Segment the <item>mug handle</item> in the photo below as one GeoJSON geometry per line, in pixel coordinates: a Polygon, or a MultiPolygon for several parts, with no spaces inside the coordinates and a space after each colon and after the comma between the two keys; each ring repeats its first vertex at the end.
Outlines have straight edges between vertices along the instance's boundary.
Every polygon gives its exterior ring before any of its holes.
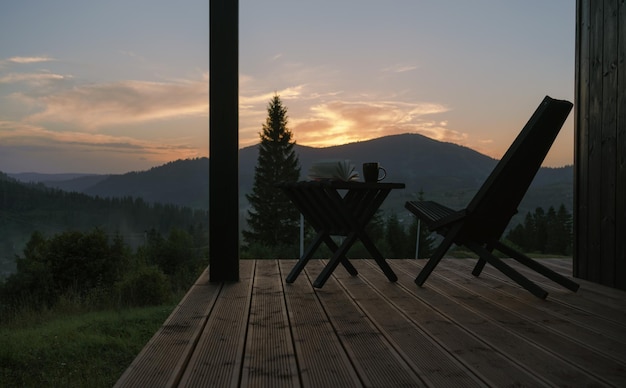
{"type": "Polygon", "coordinates": [[[383,167],[379,167],[379,173],[381,169],[383,173],[383,176],[378,178],[378,182],[379,181],[383,180],[386,176],[386,171],[383,167]]]}

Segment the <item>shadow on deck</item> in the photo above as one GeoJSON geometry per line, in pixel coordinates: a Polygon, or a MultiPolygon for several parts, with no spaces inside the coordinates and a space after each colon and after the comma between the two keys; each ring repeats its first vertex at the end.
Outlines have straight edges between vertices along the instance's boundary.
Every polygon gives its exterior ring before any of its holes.
{"type": "MultiPolygon", "coordinates": [[[[241,282],[212,285],[204,273],[118,381],[117,387],[229,386],[308,387],[376,386],[380,387],[421,386],[626,386],[626,293],[577,279],[582,284],[577,294],[563,289],[508,260],[504,260],[550,292],[547,300],[540,300],[488,266],[479,279],[471,276],[474,259],[443,259],[422,289],[412,281],[426,261],[388,260],[399,277],[398,283],[390,283],[372,260],[352,260],[360,274],[353,278],[340,267],[322,289],[314,289],[311,284],[323,266],[323,262],[312,260],[294,284],[285,284],[284,278],[294,264],[294,260],[242,260],[240,266],[241,282]]],[[[543,259],[543,263],[570,277],[572,264],[570,259],[543,259]]]]}

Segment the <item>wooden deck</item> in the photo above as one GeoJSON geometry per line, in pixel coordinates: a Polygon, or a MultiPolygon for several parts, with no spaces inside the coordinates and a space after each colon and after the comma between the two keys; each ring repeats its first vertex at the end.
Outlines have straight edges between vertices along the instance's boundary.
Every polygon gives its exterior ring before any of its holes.
{"type": "MultiPolygon", "coordinates": [[[[360,274],[352,278],[340,266],[322,289],[314,289],[311,284],[323,266],[322,261],[312,261],[294,284],[286,284],[283,280],[295,261],[288,260],[241,260],[241,282],[211,285],[205,272],[118,381],[118,387],[237,387],[331,387],[370,386],[374,387],[549,386],[603,386],[626,387],[626,293],[583,281],[579,292],[573,293],[527,271],[522,271],[550,291],[547,301],[538,299],[488,266],[478,279],[471,275],[472,259],[443,259],[422,289],[412,282],[425,261],[405,260],[388,260],[399,277],[398,283],[390,283],[372,260],[352,260],[360,274]]],[[[542,262],[571,277],[571,260],[551,259],[542,262]]]]}

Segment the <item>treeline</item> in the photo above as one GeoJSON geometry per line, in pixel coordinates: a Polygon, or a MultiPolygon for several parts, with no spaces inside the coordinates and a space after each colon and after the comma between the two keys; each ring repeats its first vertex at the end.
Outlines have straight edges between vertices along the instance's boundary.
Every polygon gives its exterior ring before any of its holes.
{"type": "Polygon", "coordinates": [[[111,237],[100,228],[88,232],[66,231],[47,238],[39,232],[33,233],[22,254],[17,257],[17,272],[8,277],[0,286],[0,320],[9,320],[26,309],[30,311],[53,308],[63,305],[70,305],[87,310],[161,304],[170,300],[172,296],[188,289],[208,263],[208,236],[205,230],[191,227],[186,230],[174,228],[165,236],[153,229],[146,234],[145,244],[134,250],[118,235],[111,237]]]}
{"type": "MultiPolygon", "coordinates": [[[[510,229],[505,238],[506,243],[512,244],[526,254],[549,254],[567,256],[572,254],[573,239],[572,224],[572,214],[566,210],[565,205],[561,204],[557,211],[552,206],[546,211],[539,206],[533,213],[528,212],[525,217],[525,221],[510,229]]],[[[404,228],[394,213],[390,216],[385,222],[379,218],[369,225],[370,236],[379,236],[377,243],[380,247],[381,252],[387,257],[394,258],[415,258],[417,227],[417,222],[414,217],[408,229],[404,228]]],[[[422,222],[420,230],[419,258],[429,258],[436,246],[435,238],[422,222]]]]}
{"type": "Polygon", "coordinates": [[[573,242],[572,215],[562,203],[557,211],[551,205],[547,212],[539,206],[533,213],[529,212],[526,214],[524,222],[511,229],[507,235],[507,239],[527,253],[555,254],[568,256],[572,254],[573,242]]]}
{"type": "Polygon", "coordinates": [[[145,243],[147,231],[153,230],[161,234],[166,234],[174,228],[185,228],[192,226],[205,229],[208,235],[208,211],[167,204],[149,203],[140,198],[127,197],[119,198],[108,198],[92,197],[84,194],[48,188],[41,184],[23,184],[0,172],[0,259],[10,259],[21,253],[33,231],[38,230],[45,236],[51,236],[67,230],[86,231],[98,228],[109,235],[118,234],[133,248],[145,243]]]}
{"type": "MultiPolygon", "coordinates": [[[[572,216],[562,204],[557,211],[551,206],[547,212],[541,207],[537,208],[534,213],[527,213],[525,221],[510,229],[505,238],[505,243],[510,244],[523,252],[531,255],[535,253],[569,256],[572,252],[573,237],[572,232],[572,216]]],[[[401,219],[395,212],[384,217],[380,210],[366,227],[366,231],[385,258],[415,258],[416,249],[419,249],[418,258],[423,259],[429,258],[436,246],[437,236],[430,231],[423,223],[419,226],[416,218],[407,214],[405,219],[401,219]],[[420,243],[417,245],[418,226],[420,243]]],[[[291,239],[295,243],[270,246],[258,243],[245,246],[241,253],[243,258],[297,258],[299,253],[298,236],[294,233],[291,239]]],[[[354,258],[367,258],[372,257],[362,244],[358,242],[349,251],[348,256],[354,258]]],[[[328,258],[332,253],[323,243],[315,254],[315,258],[328,258]]],[[[305,247],[312,241],[316,234],[312,227],[307,227],[305,234],[305,247]]],[[[462,251],[457,255],[464,255],[470,253],[462,251]]]]}
{"type": "MultiPolygon", "coordinates": [[[[410,214],[406,214],[407,219],[401,219],[395,212],[385,216],[379,210],[366,227],[366,232],[382,255],[387,258],[415,258],[416,248],[419,248],[418,258],[428,258],[432,253],[435,239],[424,225],[419,226],[419,245],[417,244],[418,228],[417,219],[410,214]]],[[[288,239],[292,243],[270,245],[260,242],[244,245],[241,252],[242,258],[289,258],[294,259],[299,257],[299,233],[296,229],[288,239]]],[[[357,241],[348,252],[348,257],[355,258],[371,258],[370,254],[360,241],[357,241]]],[[[315,237],[317,232],[305,222],[304,249],[308,246],[315,237]]],[[[321,244],[314,254],[314,258],[327,258],[333,255],[325,244],[321,244]]],[[[337,242],[340,243],[341,239],[337,237],[337,242]]]]}

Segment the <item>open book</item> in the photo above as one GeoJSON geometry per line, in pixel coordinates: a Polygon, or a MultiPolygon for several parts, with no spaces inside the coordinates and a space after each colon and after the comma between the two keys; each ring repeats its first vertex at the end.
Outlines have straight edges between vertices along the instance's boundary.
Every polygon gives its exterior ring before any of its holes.
{"type": "Polygon", "coordinates": [[[323,160],[314,163],[309,170],[309,179],[314,180],[330,180],[353,181],[358,179],[359,175],[353,163],[349,160],[323,160]]]}

